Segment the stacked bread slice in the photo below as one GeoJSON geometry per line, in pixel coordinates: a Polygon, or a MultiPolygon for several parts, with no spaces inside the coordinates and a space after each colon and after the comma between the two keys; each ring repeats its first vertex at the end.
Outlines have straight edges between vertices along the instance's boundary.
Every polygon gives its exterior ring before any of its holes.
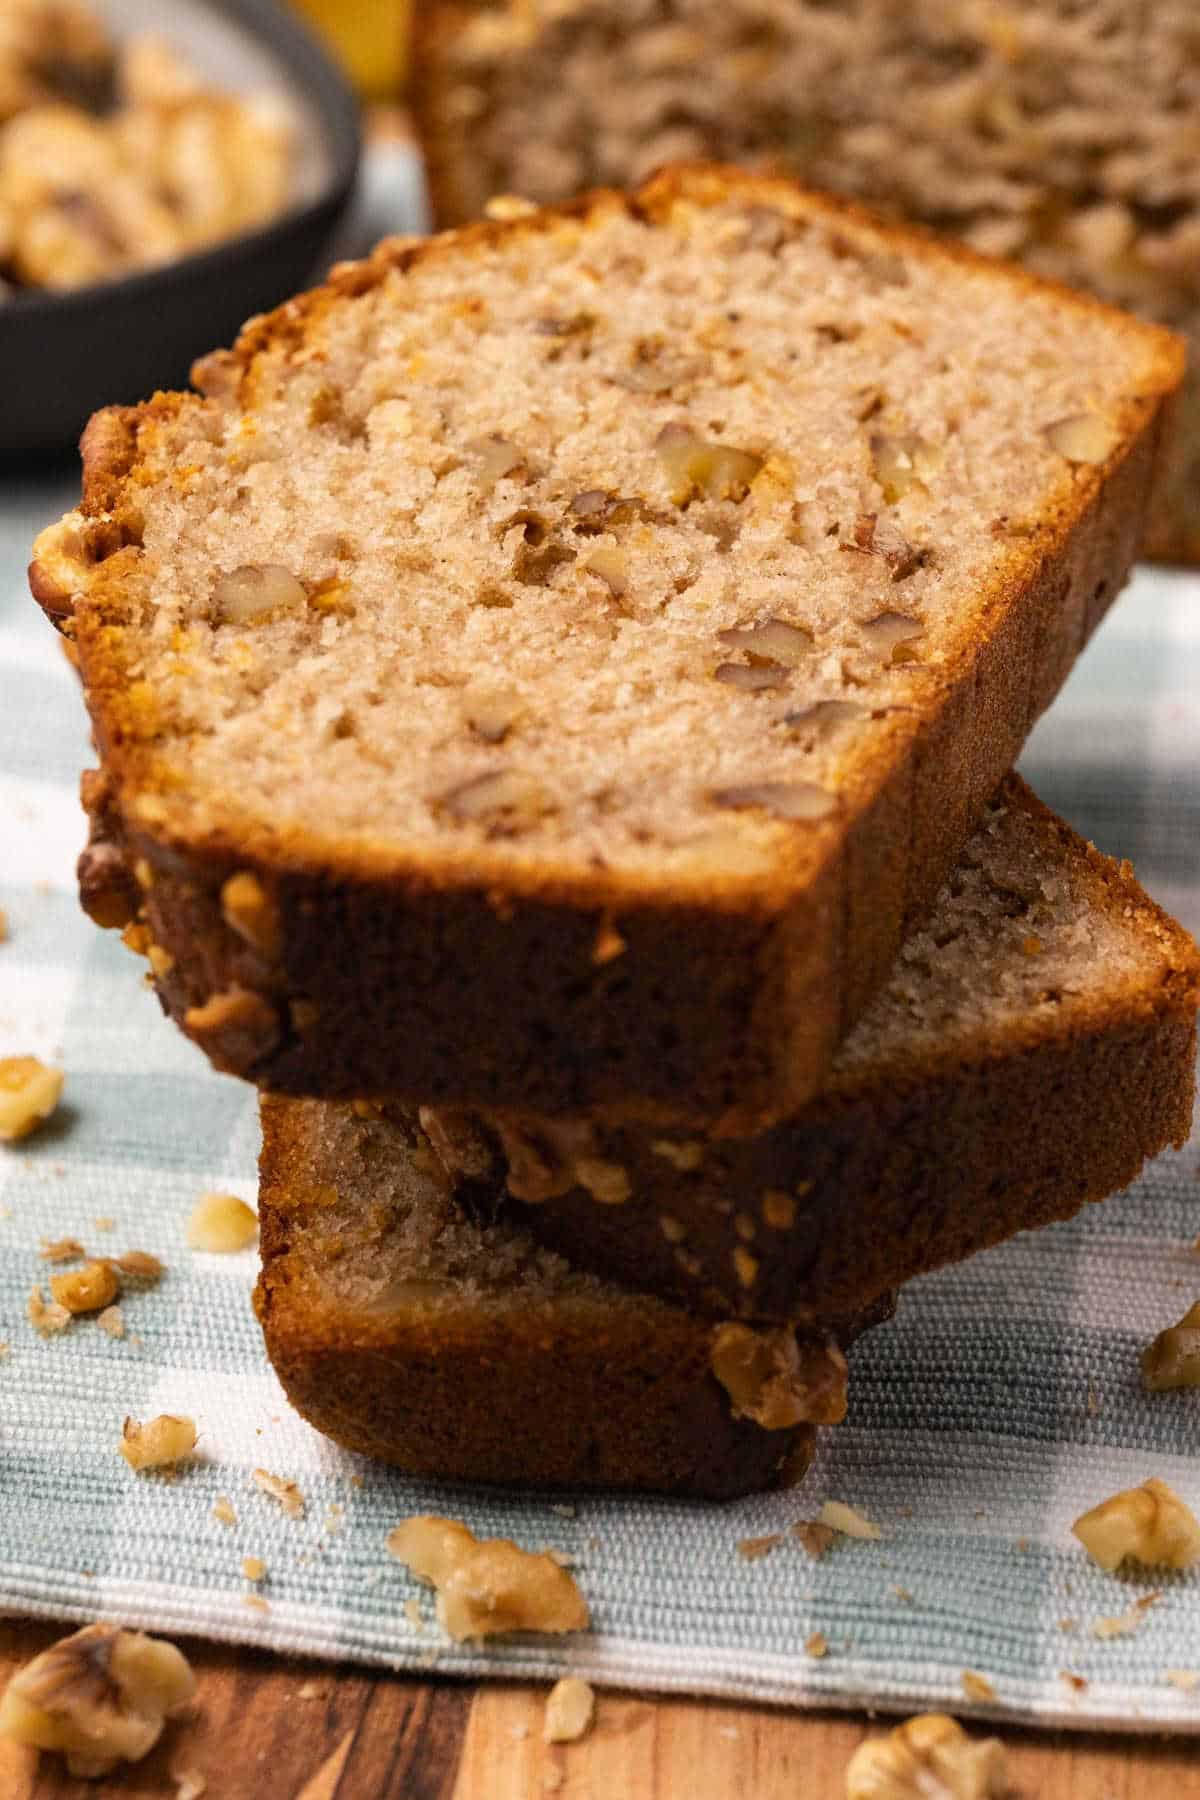
{"type": "Polygon", "coordinates": [[[1199,972],[1190,941],[1117,869],[1082,845],[1005,772],[1125,577],[1141,532],[1180,349],[1164,331],[780,181],[702,166],[423,240],[395,240],[247,330],[194,372],[200,390],[98,415],[85,435],[82,506],[37,541],[34,595],[75,642],[102,767],[85,785],[93,838],[80,863],[84,906],[146,953],[164,1006],[217,1065],[282,1096],[264,1105],[262,1319],[269,1351],[300,1410],[341,1440],[430,1473],[729,1494],[760,1484],[845,1408],[845,1346],[909,1276],[1103,1196],[1187,1127],[1199,972]]]}

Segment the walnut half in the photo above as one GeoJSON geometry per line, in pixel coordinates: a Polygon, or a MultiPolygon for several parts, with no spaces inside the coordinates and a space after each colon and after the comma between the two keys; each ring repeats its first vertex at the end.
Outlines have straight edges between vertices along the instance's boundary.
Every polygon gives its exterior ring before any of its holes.
{"type": "Polygon", "coordinates": [[[463,1523],[431,1514],[408,1518],[387,1535],[388,1552],[437,1589],[437,1616],[444,1629],[457,1641],[522,1630],[561,1633],[586,1630],[590,1622],[587,1605],[572,1576],[548,1553],[525,1552],[507,1538],[477,1539],[463,1523]]]}
{"type": "Polygon", "coordinates": [[[1071,1530],[1099,1566],[1111,1573],[1127,1558],[1143,1565],[1185,1569],[1200,1560],[1200,1521],[1165,1482],[1153,1477],[1137,1488],[1122,1491],[1077,1518],[1071,1530]]]}
{"type": "Polygon", "coordinates": [[[972,1740],[955,1720],[943,1714],[926,1714],[911,1718],[882,1738],[871,1739],[859,1745],[846,1770],[846,1800],[996,1800],[1007,1792],[1004,1748],[998,1739],[972,1740]]]}
{"type": "Polygon", "coordinates": [[[65,1753],[69,1772],[90,1777],[106,1774],[120,1761],[139,1762],[158,1741],[167,1718],[192,1698],[196,1686],[194,1674],[181,1652],[168,1642],[106,1624],[92,1624],[55,1644],[35,1658],[11,1679],[0,1703],[0,1734],[22,1744],[65,1753]]]}

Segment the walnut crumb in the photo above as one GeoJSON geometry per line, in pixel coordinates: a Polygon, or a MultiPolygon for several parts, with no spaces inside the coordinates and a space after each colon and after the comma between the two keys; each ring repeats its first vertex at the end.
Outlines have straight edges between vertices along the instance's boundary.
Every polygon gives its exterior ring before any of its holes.
{"type": "Polygon", "coordinates": [[[72,1315],[66,1307],[54,1301],[46,1302],[40,1287],[35,1285],[31,1291],[27,1304],[27,1315],[31,1324],[44,1338],[64,1331],[71,1322],[72,1315]]]}
{"type": "Polygon", "coordinates": [[[264,1561],[256,1556],[247,1556],[242,1559],[241,1570],[244,1577],[248,1580],[254,1582],[259,1582],[265,1579],[267,1572],[267,1567],[264,1561]]]}
{"type": "Polygon", "coordinates": [[[99,1260],[86,1262],[83,1267],[52,1276],[49,1284],[54,1301],[72,1314],[99,1312],[109,1307],[117,1298],[120,1292],[119,1276],[110,1262],[99,1260]]]}
{"type": "Polygon", "coordinates": [[[409,1596],[404,1603],[404,1615],[408,1623],[417,1634],[422,1635],[426,1628],[420,1602],[416,1596],[409,1596]]]}
{"type": "Polygon", "coordinates": [[[824,1634],[820,1632],[813,1632],[806,1640],[804,1648],[807,1655],[816,1659],[824,1658],[828,1652],[828,1642],[824,1634]]]}
{"type": "Polygon", "coordinates": [[[1092,1624],[1092,1635],[1102,1641],[1135,1633],[1140,1627],[1148,1610],[1162,1598],[1160,1590],[1138,1598],[1127,1610],[1118,1615],[1098,1617],[1092,1624]]]}
{"type": "Polygon", "coordinates": [[[831,1526],[815,1521],[802,1520],[793,1524],[791,1528],[792,1533],[798,1540],[808,1556],[815,1560],[820,1559],[832,1545],[837,1534],[831,1526]]]}
{"type": "Polygon", "coordinates": [[[190,1455],[195,1446],[198,1436],[194,1421],[188,1417],[162,1414],[144,1423],[128,1416],[124,1421],[122,1439],[118,1447],[122,1456],[134,1472],[148,1469],[171,1468],[190,1455]]]}
{"type": "Polygon", "coordinates": [[[262,1491],[277,1500],[286,1516],[297,1520],[303,1516],[305,1508],[304,1498],[298,1485],[292,1480],[274,1475],[261,1468],[255,1468],[252,1473],[253,1482],[262,1491]]]}
{"type": "Polygon", "coordinates": [[[38,1254],[41,1259],[50,1262],[63,1262],[83,1259],[86,1255],[85,1246],[77,1239],[70,1236],[61,1239],[50,1241],[42,1238],[38,1254]]]}
{"type": "Polygon", "coordinates": [[[1143,1353],[1141,1360],[1142,1385],[1149,1392],[1200,1387],[1200,1301],[1196,1301],[1176,1324],[1159,1333],[1143,1353]]]}
{"type": "Polygon", "coordinates": [[[124,1317],[121,1307],[115,1303],[100,1311],[97,1317],[97,1325],[109,1336],[114,1339],[124,1338],[126,1329],[124,1317]]]}
{"type": "Polygon", "coordinates": [[[974,1702],[989,1703],[997,1699],[995,1686],[987,1676],[965,1667],[960,1676],[961,1686],[966,1697],[974,1702]]]}
{"type": "Polygon", "coordinates": [[[822,1524],[840,1534],[864,1540],[879,1540],[884,1536],[879,1526],[845,1503],[835,1500],[827,1500],[820,1509],[819,1519],[822,1524]]]}
{"type": "Polygon", "coordinates": [[[1200,1687],[1200,1671],[1187,1669],[1169,1668],[1164,1671],[1164,1678],[1167,1683],[1185,1692],[1190,1692],[1200,1687]]]}
{"type": "Polygon", "coordinates": [[[1005,1747],[996,1739],[971,1739],[954,1718],[939,1714],[925,1714],[909,1719],[886,1736],[867,1740],[857,1748],[846,1770],[846,1800],[917,1800],[936,1795],[941,1800],[999,1800],[1007,1791],[1005,1747]]]}
{"type": "Polygon", "coordinates": [[[782,1533],[772,1533],[756,1537],[748,1537],[738,1541],[737,1552],[745,1561],[756,1561],[767,1555],[785,1541],[782,1533]]]}
{"type": "Polygon", "coordinates": [[[125,1281],[142,1286],[153,1286],[160,1280],[165,1272],[165,1265],[160,1259],[145,1251],[134,1249],[123,1253],[115,1259],[111,1259],[125,1281]]]}
{"type": "Polygon", "coordinates": [[[232,1194],[209,1192],[200,1195],[188,1220],[186,1240],[190,1249],[209,1252],[224,1253],[240,1251],[253,1243],[258,1231],[258,1217],[247,1204],[232,1194]]]}
{"type": "Polygon", "coordinates": [[[242,1595],[241,1603],[243,1607],[265,1614],[270,1610],[269,1602],[259,1593],[242,1595]]]}
{"type": "Polygon", "coordinates": [[[64,1082],[64,1073],[31,1056],[0,1058],[0,1142],[14,1142],[30,1134],[51,1116],[59,1103],[64,1082]]]}
{"type": "Polygon", "coordinates": [[[70,1773],[94,1778],[108,1773],[120,1762],[139,1762],[156,1744],[167,1720],[192,1699],[197,1683],[183,1654],[167,1642],[105,1624],[95,1624],[62,1639],[37,1656],[11,1679],[0,1703],[0,1734],[18,1743],[64,1753],[70,1773]]]}
{"type": "Polygon", "coordinates": [[[547,1553],[524,1552],[509,1539],[478,1540],[463,1523],[434,1515],[409,1517],[387,1535],[388,1552],[437,1590],[437,1618],[449,1635],[459,1641],[523,1629],[557,1633],[587,1629],[590,1622],[587,1606],[572,1576],[547,1553]]]}
{"type": "Polygon", "coordinates": [[[1078,1693],[1085,1691],[1089,1684],[1087,1679],[1071,1671],[1061,1670],[1058,1677],[1073,1690],[1078,1693]]]}
{"type": "Polygon", "coordinates": [[[595,1694],[590,1684],[580,1678],[566,1677],[557,1682],[547,1697],[543,1728],[543,1738],[546,1743],[576,1742],[587,1733],[593,1723],[595,1711],[595,1694]]]}
{"type": "Polygon", "coordinates": [[[237,1521],[236,1512],[227,1496],[219,1495],[211,1510],[211,1516],[218,1522],[227,1527],[233,1527],[237,1521]]]}

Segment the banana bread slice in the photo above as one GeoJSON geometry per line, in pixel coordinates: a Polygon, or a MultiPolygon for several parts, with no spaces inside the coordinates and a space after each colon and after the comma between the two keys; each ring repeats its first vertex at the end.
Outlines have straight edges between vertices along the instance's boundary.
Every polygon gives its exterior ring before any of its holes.
{"type": "Polygon", "coordinates": [[[1066,1216],[1132,1181],[1146,1158],[1188,1136],[1192,1110],[1200,959],[1189,936],[1145,896],[1129,869],[1095,852],[1011,776],[989,808],[925,926],[908,937],[886,989],[841,1049],[824,1092],[794,1119],[748,1141],[643,1128],[422,1114],[433,1140],[466,1194],[486,1203],[506,1182],[532,1235],[584,1267],[712,1313],[794,1318],[859,1310],[888,1288],[1024,1230],[1066,1216]]]}
{"type": "Polygon", "coordinates": [[[908,919],[931,901],[997,783],[1126,574],[1141,527],[1167,395],[1182,372],[1177,340],[1089,301],[773,180],[699,167],[668,172],[631,196],[614,193],[424,241],[399,241],[264,319],[197,372],[208,397],[176,395],[96,416],[84,439],[84,505],[37,543],[33,591],[74,634],[104,775],[90,793],[99,836],[82,884],[98,918],[134,912],[165,1004],[218,1066],[280,1090],[538,1109],[777,1117],[813,1094],[842,1035],[884,980],[908,919]]]}
{"type": "Polygon", "coordinates": [[[422,1135],[361,1108],[263,1096],[260,1195],[262,1273],[254,1299],[269,1355],[292,1404],[320,1430],[348,1447],[396,1464],[408,1473],[522,1485],[637,1488],[722,1499],[753,1490],[805,1465],[815,1425],[837,1422],[844,1413],[846,1364],[840,1348],[866,1321],[830,1334],[718,1324],[581,1273],[504,1221],[480,1224],[455,1203],[437,1159],[422,1135]]]}
{"type": "Polygon", "coordinates": [[[519,194],[550,203],[592,185],[634,183],[668,159],[706,157],[778,167],[815,186],[868,200],[1185,331],[1194,350],[1178,438],[1152,513],[1151,554],[1200,562],[1200,162],[1193,139],[1200,57],[1195,0],[1004,0],[1003,6],[953,0],[784,0],[768,10],[744,0],[676,0],[666,9],[637,0],[573,0],[570,6],[529,4],[527,0],[435,0],[416,9],[413,101],[437,214],[443,225],[478,216],[491,194],[519,194]]]}

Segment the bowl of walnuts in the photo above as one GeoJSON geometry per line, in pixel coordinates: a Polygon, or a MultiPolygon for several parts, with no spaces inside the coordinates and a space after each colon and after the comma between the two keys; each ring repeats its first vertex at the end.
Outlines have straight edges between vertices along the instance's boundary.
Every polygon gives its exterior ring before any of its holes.
{"type": "Polygon", "coordinates": [[[336,68],[295,17],[266,0],[179,0],[166,10],[152,0],[65,0],[5,0],[0,9],[0,455],[58,450],[72,443],[97,406],[142,399],[158,388],[182,383],[193,357],[233,338],[244,319],[285,299],[314,274],[351,197],[360,152],[356,100],[336,68]]]}

